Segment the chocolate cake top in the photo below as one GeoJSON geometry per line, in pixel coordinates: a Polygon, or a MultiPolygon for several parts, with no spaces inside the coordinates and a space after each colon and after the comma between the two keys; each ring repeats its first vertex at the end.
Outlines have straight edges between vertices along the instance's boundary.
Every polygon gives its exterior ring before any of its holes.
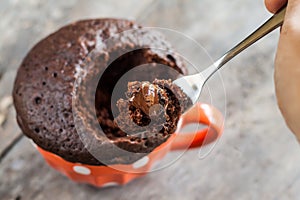
{"type": "MultiPolygon", "coordinates": [[[[160,134],[148,141],[126,134],[113,124],[111,101],[111,94],[118,80],[127,72],[137,66],[144,64],[148,65],[142,69],[137,68],[136,73],[124,81],[143,80],[152,81],[156,78],[165,79],[174,79],[180,74],[185,73],[186,69],[181,60],[174,52],[169,44],[160,33],[150,30],[145,30],[138,25],[131,21],[119,19],[95,19],[76,22],[63,27],[37,43],[30,51],[24,59],[18,71],[13,92],[14,103],[17,114],[17,120],[24,134],[33,140],[39,147],[56,154],[68,161],[94,165],[121,164],[131,163],[142,157],[144,153],[148,153],[165,141],[167,136],[160,134]],[[74,119],[75,112],[79,122],[85,129],[85,135],[80,135],[74,119]],[[124,150],[135,153],[128,156],[114,150],[116,146],[124,150]],[[100,155],[100,161],[93,151],[100,155]],[[101,129],[94,128],[100,124],[101,129]],[[163,47],[164,51],[158,50],[163,47]]],[[[126,84],[123,89],[126,90],[126,84]]]]}

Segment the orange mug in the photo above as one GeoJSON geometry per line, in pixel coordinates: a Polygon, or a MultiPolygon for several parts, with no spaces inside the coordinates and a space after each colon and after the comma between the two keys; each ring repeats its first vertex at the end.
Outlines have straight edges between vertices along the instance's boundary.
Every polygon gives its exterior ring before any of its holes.
{"type": "Polygon", "coordinates": [[[222,114],[215,108],[209,105],[200,103],[196,103],[192,108],[182,115],[179,121],[177,131],[165,142],[159,146],[146,156],[131,164],[126,165],[122,164],[103,166],[96,166],[69,162],[60,157],[37,146],[36,147],[50,166],[68,177],[73,181],[87,183],[99,187],[118,185],[123,185],[131,181],[148,173],[153,166],[153,164],[161,159],[171,150],[181,150],[199,147],[212,142],[221,136],[223,129],[224,120],[222,114]],[[181,130],[187,125],[196,123],[206,125],[208,126],[202,130],[198,130],[194,133],[180,133],[181,130]]]}

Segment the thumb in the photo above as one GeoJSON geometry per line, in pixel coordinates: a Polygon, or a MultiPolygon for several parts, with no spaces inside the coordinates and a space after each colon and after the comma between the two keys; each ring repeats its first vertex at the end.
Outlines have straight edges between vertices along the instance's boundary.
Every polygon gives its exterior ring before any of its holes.
{"type": "Polygon", "coordinates": [[[271,12],[274,13],[280,9],[285,3],[286,5],[287,0],[265,0],[265,4],[267,9],[271,12]]]}
{"type": "Polygon", "coordinates": [[[300,141],[300,20],[300,0],[289,0],[288,2],[286,14],[279,41],[278,46],[275,62],[275,87],[278,104],[281,111],[289,128],[294,132],[300,141]]]}

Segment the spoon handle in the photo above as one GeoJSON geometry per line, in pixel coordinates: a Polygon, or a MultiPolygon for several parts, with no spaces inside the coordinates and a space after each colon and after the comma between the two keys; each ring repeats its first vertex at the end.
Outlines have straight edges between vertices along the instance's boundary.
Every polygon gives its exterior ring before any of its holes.
{"type": "Polygon", "coordinates": [[[283,23],[284,18],[286,10],[286,5],[281,8],[281,9],[262,25],[251,34],[238,44],[226,53],[219,59],[210,67],[203,71],[203,75],[205,79],[206,80],[225,64],[245,49],[266,35],[282,25],[283,23]]]}

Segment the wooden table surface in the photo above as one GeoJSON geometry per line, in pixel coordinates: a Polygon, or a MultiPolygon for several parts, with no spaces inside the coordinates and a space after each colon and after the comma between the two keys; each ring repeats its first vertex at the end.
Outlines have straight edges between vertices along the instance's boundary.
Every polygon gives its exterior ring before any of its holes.
{"type": "MultiPolygon", "coordinates": [[[[263,0],[234,0],[230,1],[220,0],[190,0],[186,1],[174,0],[129,0],[123,1],[113,0],[109,1],[99,0],[82,1],[78,0],[62,1],[22,0],[1,0],[0,5],[0,127],[0,199],[65,199],[205,199],[300,199],[300,148],[296,140],[285,124],[276,105],[273,82],[273,62],[279,34],[277,30],[230,62],[220,73],[223,83],[217,75],[209,81],[209,88],[214,97],[214,103],[226,116],[224,133],[213,150],[202,159],[198,149],[187,152],[171,166],[148,175],[125,186],[100,189],[72,182],[48,166],[19,129],[15,119],[15,111],[12,105],[11,91],[17,68],[29,49],[39,40],[67,23],[86,18],[115,17],[133,19],[144,25],[174,29],[194,39],[205,48],[212,59],[216,59],[259,25],[271,15],[264,9],[263,0]]],[[[177,153],[170,153],[167,159],[176,157],[177,153]]],[[[190,54],[197,59],[197,51],[190,54]]],[[[178,41],[179,47],[185,44],[178,41]]]]}

